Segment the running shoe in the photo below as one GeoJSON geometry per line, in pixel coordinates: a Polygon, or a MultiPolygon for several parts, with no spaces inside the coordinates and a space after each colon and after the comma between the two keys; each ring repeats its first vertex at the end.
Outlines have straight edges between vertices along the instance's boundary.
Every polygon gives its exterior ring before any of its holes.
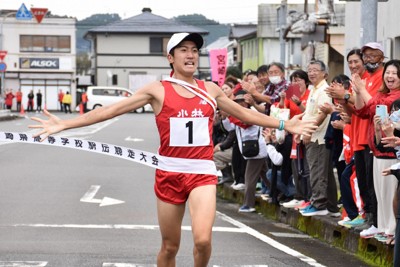
{"type": "Polygon", "coordinates": [[[243,205],[238,211],[238,212],[245,213],[251,213],[256,211],[257,210],[253,207],[248,207],[247,205],[243,205]]]}
{"type": "Polygon", "coordinates": [[[288,208],[294,208],[301,205],[306,201],[302,200],[292,199],[294,200],[292,200],[288,202],[283,203],[282,206],[288,208]]]}
{"type": "Polygon", "coordinates": [[[371,227],[367,229],[360,232],[360,237],[366,239],[374,237],[375,235],[381,233],[376,227],[372,225],[371,227]]]}
{"type": "Polygon", "coordinates": [[[316,209],[312,204],[305,209],[301,211],[301,214],[304,216],[318,216],[328,215],[329,211],[326,209],[316,209]]]}
{"type": "Polygon", "coordinates": [[[365,224],[365,220],[362,215],[358,215],[357,217],[352,220],[348,222],[344,223],[344,226],[349,228],[359,226],[363,224],[364,222],[365,224]]]}

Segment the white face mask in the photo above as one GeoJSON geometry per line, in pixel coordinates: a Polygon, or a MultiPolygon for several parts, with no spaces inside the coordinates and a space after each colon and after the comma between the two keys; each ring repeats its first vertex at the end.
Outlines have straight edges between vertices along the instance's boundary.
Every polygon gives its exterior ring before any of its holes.
{"type": "Polygon", "coordinates": [[[279,84],[282,80],[281,76],[270,76],[269,79],[271,83],[277,85],[275,84],[279,84]]]}

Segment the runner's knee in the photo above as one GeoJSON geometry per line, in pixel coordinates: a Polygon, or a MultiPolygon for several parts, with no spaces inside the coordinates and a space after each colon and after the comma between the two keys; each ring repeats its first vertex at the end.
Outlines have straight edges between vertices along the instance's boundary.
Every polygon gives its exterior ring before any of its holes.
{"type": "Polygon", "coordinates": [[[209,251],[211,248],[211,238],[205,237],[203,238],[196,238],[194,241],[194,245],[196,249],[198,252],[202,252],[209,251]]]}
{"type": "Polygon", "coordinates": [[[162,250],[164,254],[168,257],[175,257],[179,249],[179,243],[172,242],[168,241],[163,241],[162,250]]]}

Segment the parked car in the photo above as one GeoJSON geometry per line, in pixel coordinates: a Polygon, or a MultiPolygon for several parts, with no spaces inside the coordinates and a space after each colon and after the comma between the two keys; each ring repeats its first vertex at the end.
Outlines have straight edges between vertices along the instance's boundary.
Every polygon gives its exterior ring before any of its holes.
{"type": "MultiPolygon", "coordinates": [[[[90,86],[87,88],[87,92],[88,100],[87,107],[89,110],[104,106],[110,105],[120,101],[132,95],[134,93],[128,89],[120,87],[95,86],[90,86]]],[[[145,106],[133,111],[139,113],[148,112],[152,112],[152,109],[150,105],[145,106]]]]}

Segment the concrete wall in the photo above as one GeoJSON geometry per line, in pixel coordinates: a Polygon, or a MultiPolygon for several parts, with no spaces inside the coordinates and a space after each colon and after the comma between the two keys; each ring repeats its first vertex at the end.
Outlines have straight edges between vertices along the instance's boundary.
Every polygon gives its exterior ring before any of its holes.
{"type": "MultiPolygon", "coordinates": [[[[400,1],[389,0],[388,2],[378,2],[377,35],[377,42],[384,44],[385,54],[388,58],[395,58],[400,59],[400,28],[398,25],[398,12],[400,9],[400,1]]],[[[352,48],[363,46],[360,42],[362,33],[361,28],[361,6],[360,2],[346,2],[346,19],[345,52],[345,56],[352,48]]],[[[347,63],[345,67],[345,72],[348,73],[347,63]]]]}

